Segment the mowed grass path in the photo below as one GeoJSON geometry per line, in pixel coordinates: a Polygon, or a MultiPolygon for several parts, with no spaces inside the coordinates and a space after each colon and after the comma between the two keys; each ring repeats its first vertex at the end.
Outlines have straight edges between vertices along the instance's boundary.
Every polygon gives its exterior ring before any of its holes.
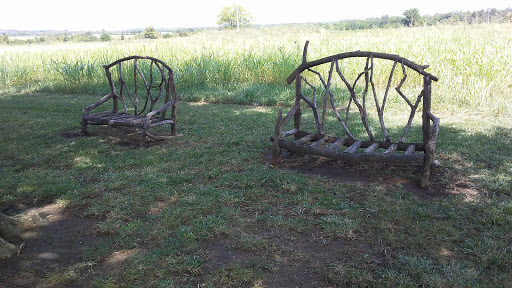
{"type": "MultiPolygon", "coordinates": [[[[340,183],[323,178],[267,165],[277,108],[271,107],[209,104],[200,102],[180,102],[178,108],[178,131],[183,137],[137,149],[125,134],[131,131],[91,126],[92,137],[73,137],[79,130],[81,108],[97,100],[97,95],[76,94],[0,93],[0,132],[0,208],[14,207],[21,202],[30,207],[58,201],[81,216],[99,220],[93,232],[110,236],[109,241],[81,252],[80,257],[83,264],[55,271],[34,284],[72,287],[78,283],[94,287],[208,287],[366,286],[503,287],[512,283],[512,200],[512,117],[505,115],[458,113],[433,108],[442,121],[438,145],[441,168],[435,173],[434,184],[445,189],[443,193],[416,192],[379,180],[366,183],[340,183]],[[121,254],[130,256],[122,259],[117,269],[105,269],[105,260],[121,254]]],[[[399,167],[382,171],[376,167],[370,177],[384,179],[399,176],[411,181],[418,181],[417,168],[399,167]]],[[[375,168],[359,166],[356,171],[375,168]]]]}

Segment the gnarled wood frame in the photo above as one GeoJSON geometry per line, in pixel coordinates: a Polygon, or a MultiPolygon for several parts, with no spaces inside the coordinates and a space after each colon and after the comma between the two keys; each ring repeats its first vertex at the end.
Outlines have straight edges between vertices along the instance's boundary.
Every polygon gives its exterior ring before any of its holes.
{"type": "Polygon", "coordinates": [[[95,103],[88,106],[83,109],[81,128],[82,133],[86,133],[87,125],[102,125],[135,127],[141,129],[140,146],[144,145],[147,137],[158,140],[169,139],[180,135],[176,135],[176,119],[177,97],[173,70],[164,62],[156,58],[145,56],[129,56],[103,66],[105,71],[110,89],[110,92],[95,103]],[[171,130],[170,136],[150,134],[147,129],[169,123],[171,130]],[[90,114],[91,110],[95,109],[112,99],[112,110],[90,114]],[[166,111],[171,107],[171,116],[166,118],[166,111]],[[119,107],[120,103],[122,107],[120,111],[119,107]]]}
{"type": "Polygon", "coordinates": [[[285,148],[291,152],[307,154],[313,154],[346,161],[361,162],[367,161],[397,163],[406,163],[423,162],[423,168],[421,182],[421,187],[428,187],[439,126],[439,119],[431,113],[431,80],[438,81],[437,77],[425,71],[428,66],[419,65],[397,55],[382,53],[362,51],[347,52],[308,62],[307,57],[308,41],[304,48],[302,63],[286,80],[290,84],[295,81],[296,88],[295,103],[289,112],[284,116],[281,108],[278,113],[278,117],[273,138],[273,163],[277,164],[281,159],[281,148],[285,148]],[[396,70],[402,71],[402,77],[395,90],[410,110],[408,120],[398,141],[392,141],[385,122],[384,113],[394,74],[396,70]],[[374,79],[375,67],[374,59],[392,60],[392,68],[380,100],[379,99],[374,79]],[[412,100],[402,91],[402,87],[408,79],[407,70],[417,71],[423,81],[423,86],[420,93],[412,100]],[[350,58],[363,58],[365,63],[364,69],[356,75],[353,83],[349,82],[341,67],[341,61],[350,58]],[[422,142],[405,142],[417,110],[422,100],[422,142]],[[352,103],[356,106],[362,126],[367,136],[367,140],[359,140],[349,128],[348,122],[352,103]],[[333,85],[335,77],[350,95],[345,111],[346,115],[342,117],[335,102],[335,94],[333,85]],[[328,135],[324,132],[327,112],[332,112],[341,126],[344,136],[340,137],[328,135]],[[316,132],[309,132],[301,130],[302,111],[301,106],[302,102],[311,108],[316,128],[316,132]],[[383,140],[377,140],[371,128],[368,117],[368,106],[375,107],[383,140]],[[316,70],[321,64],[331,64],[324,76],[316,70]],[[324,91],[321,107],[317,106],[317,91],[324,91]],[[294,121],[293,129],[283,132],[284,127],[293,117],[294,121]],[[308,79],[305,75],[312,76],[317,79],[308,79]],[[359,82],[361,89],[355,89],[359,82]],[[306,90],[313,95],[306,96],[306,90]],[[293,135],[293,140],[285,139],[293,135]]]}

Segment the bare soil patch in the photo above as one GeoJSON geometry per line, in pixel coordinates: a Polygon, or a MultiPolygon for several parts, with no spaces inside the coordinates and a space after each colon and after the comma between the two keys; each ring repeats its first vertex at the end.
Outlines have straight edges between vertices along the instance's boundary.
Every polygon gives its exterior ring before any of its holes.
{"type": "Polygon", "coordinates": [[[264,272],[265,276],[259,284],[263,287],[273,288],[288,287],[336,287],[330,281],[330,266],[347,264],[355,261],[363,255],[370,253],[375,249],[369,244],[354,240],[338,237],[322,237],[314,233],[301,233],[289,231],[283,231],[279,229],[265,230],[258,229],[253,236],[272,244],[273,249],[261,251],[247,251],[239,248],[234,240],[221,237],[213,239],[203,245],[207,259],[201,268],[201,270],[205,277],[217,271],[225,271],[229,274],[229,269],[224,269],[231,264],[243,265],[245,263],[257,262],[266,267],[264,272]]]}
{"type": "Polygon", "coordinates": [[[98,220],[90,218],[82,218],[74,211],[57,204],[51,204],[36,208],[32,208],[51,224],[47,226],[26,231],[21,235],[21,239],[16,239],[10,243],[23,245],[19,255],[6,259],[0,260],[0,287],[33,287],[44,286],[43,280],[47,279],[54,273],[60,273],[60,271],[69,271],[70,268],[87,266],[83,258],[83,252],[89,249],[93,249],[107,240],[107,236],[96,234],[94,227],[98,220]]]}
{"type": "MultiPolygon", "coordinates": [[[[451,171],[446,171],[444,167],[433,168],[431,178],[431,184],[429,188],[421,188],[419,184],[419,177],[422,166],[407,164],[369,163],[359,164],[330,159],[324,157],[313,155],[300,155],[291,153],[284,151],[282,155],[282,160],[278,167],[307,174],[316,175],[341,183],[358,183],[368,185],[385,185],[410,192],[422,199],[429,199],[441,197],[446,197],[452,194],[457,194],[461,192],[456,188],[455,181],[451,171]],[[445,183],[453,183],[449,185],[445,183]]],[[[271,154],[265,158],[271,159],[271,154]]],[[[470,193],[478,193],[475,190],[470,193]]]]}

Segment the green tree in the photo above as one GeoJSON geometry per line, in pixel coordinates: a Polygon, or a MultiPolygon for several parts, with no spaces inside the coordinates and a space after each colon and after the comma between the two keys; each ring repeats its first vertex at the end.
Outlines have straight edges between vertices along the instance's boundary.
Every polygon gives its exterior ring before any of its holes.
{"type": "Polygon", "coordinates": [[[82,35],[78,35],[76,38],[75,35],[71,36],[72,39],[76,41],[77,40],[81,42],[94,42],[98,40],[97,37],[92,34],[92,32],[86,32],[86,33],[82,35]]]}
{"type": "Polygon", "coordinates": [[[421,17],[418,9],[416,8],[411,8],[413,9],[406,10],[403,14],[405,17],[405,24],[408,26],[412,27],[419,24],[420,22],[421,17]]]}
{"type": "Polygon", "coordinates": [[[0,43],[9,44],[10,42],[9,36],[6,34],[2,34],[4,35],[0,35],[0,43]]]}
{"type": "Polygon", "coordinates": [[[111,37],[107,32],[103,31],[102,30],[102,34],[100,36],[100,41],[105,42],[111,41],[112,38],[111,37]]]}
{"type": "Polygon", "coordinates": [[[144,34],[144,38],[155,39],[157,39],[159,37],[159,33],[157,32],[153,26],[148,26],[150,27],[145,28],[144,34]]]}
{"type": "Polygon", "coordinates": [[[242,7],[238,5],[223,7],[222,11],[218,14],[217,19],[217,24],[225,28],[229,29],[233,29],[241,27],[249,26],[253,18],[251,14],[242,7]]]}

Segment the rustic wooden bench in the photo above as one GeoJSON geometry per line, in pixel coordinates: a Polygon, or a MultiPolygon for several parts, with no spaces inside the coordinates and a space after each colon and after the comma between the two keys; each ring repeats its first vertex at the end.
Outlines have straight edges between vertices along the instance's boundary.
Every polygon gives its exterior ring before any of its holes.
{"type": "Polygon", "coordinates": [[[81,132],[87,134],[87,125],[101,125],[134,127],[141,130],[140,141],[140,146],[146,145],[146,137],[156,140],[163,140],[181,136],[176,134],[176,118],[177,98],[173,70],[164,62],[156,58],[144,56],[129,56],[103,66],[104,67],[110,90],[109,93],[96,102],[84,108],[81,121],[81,132]],[[148,132],[149,128],[170,124],[170,135],[155,135],[148,132]],[[91,111],[106,103],[112,99],[112,109],[91,114],[91,111]],[[166,118],[166,111],[171,108],[171,116],[166,118]],[[122,108],[118,109],[120,103],[122,108]]]}
{"type": "Polygon", "coordinates": [[[423,163],[421,187],[428,187],[439,128],[439,119],[431,113],[431,82],[439,79],[424,70],[429,66],[416,64],[411,61],[397,55],[362,51],[347,52],[307,62],[308,41],[303,50],[302,64],[286,79],[289,84],[295,81],[296,88],[295,103],[289,112],[283,117],[282,109],[279,110],[274,135],[270,138],[273,142],[273,164],[281,162],[281,149],[284,148],[292,153],[313,154],[334,159],[352,162],[423,163]],[[384,113],[387,101],[390,102],[390,89],[395,86],[394,102],[400,105],[405,104],[405,109],[408,119],[402,132],[394,133],[395,137],[401,135],[397,140],[392,141],[385,120],[384,113]],[[410,130],[416,113],[421,108],[421,131],[416,132],[423,141],[405,142],[410,130]],[[311,108],[315,131],[309,132],[301,129],[302,110],[301,104],[311,108]],[[327,112],[341,125],[341,134],[338,128],[335,133],[342,135],[329,135],[325,130],[327,112]],[[363,67],[362,71],[346,71],[342,65],[348,60],[353,61],[359,60],[363,67]],[[376,62],[383,65],[389,63],[391,72],[380,73],[381,79],[378,84],[376,78],[376,62]],[[383,139],[379,141],[372,129],[372,124],[369,120],[370,111],[374,116],[373,126],[380,126],[379,133],[383,139]],[[409,97],[405,94],[412,94],[415,90],[411,88],[403,89],[410,78],[419,93],[409,97]],[[283,132],[285,125],[294,118],[292,129],[283,132]],[[359,120],[348,122],[351,114],[357,115],[359,120]],[[324,95],[318,108],[317,97],[319,93],[324,95]],[[407,75],[409,71],[417,72],[417,75],[407,75]],[[400,78],[393,79],[394,74],[401,74],[400,78]],[[354,79],[351,84],[348,79],[349,74],[354,79]],[[351,132],[359,128],[359,134],[351,132]],[[344,98],[338,94],[349,94],[344,98]],[[376,93],[379,87],[381,94],[376,93]],[[340,112],[345,113],[343,118],[340,112]],[[343,101],[346,106],[342,106],[343,101]]]}

